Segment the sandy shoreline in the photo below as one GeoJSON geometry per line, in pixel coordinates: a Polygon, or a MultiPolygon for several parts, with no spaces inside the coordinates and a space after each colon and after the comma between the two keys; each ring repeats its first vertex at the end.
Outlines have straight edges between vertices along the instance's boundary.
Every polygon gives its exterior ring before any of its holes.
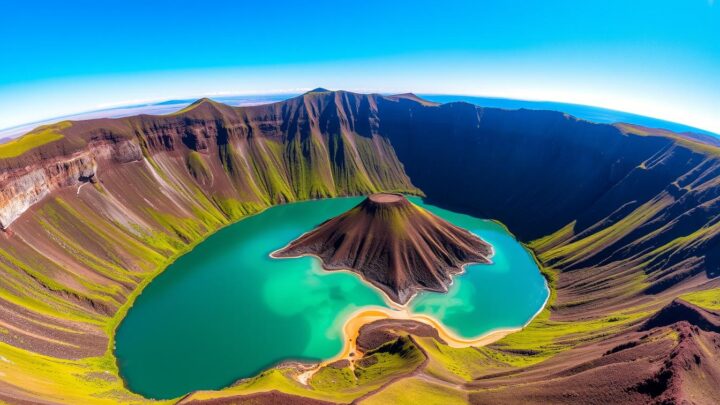
{"type": "MultiPolygon", "coordinates": [[[[376,321],[390,319],[416,321],[433,327],[438,333],[439,337],[445,341],[448,346],[456,348],[477,347],[484,346],[495,342],[512,333],[519,331],[524,327],[498,329],[490,331],[475,338],[462,338],[444,326],[439,320],[424,314],[414,314],[406,309],[398,310],[374,306],[370,306],[358,310],[350,315],[343,325],[343,348],[339,354],[319,363],[314,367],[296,376],[297,381],[307,385],[309,379],[321,368],[336,361],[346,359],[351,360],[359,358],[362,353],[357,346],[357,339],[363,326],[376,321]]],[[[538,313],[546,306],[544,304],[538,313]]],[[[537,314],[528,321],[529,323],[537,314]]]]}
{"type": "Polygon", "coordinates": [[[407,308],[399,309],[394,309],[372,306],[361,308],[350,315],[343,325],[343,348],[338,354],[295,376],[298,382],[306,385],[311,377],[321,368],[336,361],[346,359],[351,360],[359,358],[362,353],[357,347],[357,340],[360,330],[363,326],[379,320],[390,319],[416,321],[433,327],[448,346],[456,348],[479,347],[491,344],[511,334],[522,330],[528,325],[545,309],[550,297],[550,290],[546,280],[545,285],[548,294],[544,302],[533,316],[521,327],[495,329],[473,338],[462,338],[447,328],[438,320],[428,315],[411,313],[407,308]]]}
{"type": "MultiPolygon", "coordinates": [[[[523,325],[519,327],[495,329],[473,338],[463,338],[444,326],[442,322],[429,315],[412,313],[409,309],[409,305],[418,293],[417,290],[406,304],[400,304],[392,300],[387,292],[367,280],[361,273],[346,269],[330,269],[326,268],[322,259],[316,255],[309,253],[293,256],[278,257],[274,254],[286,248],[284,247],[270,253],[269,256],[274,259],[292,259],[304,257],[312,257],[319,261],[320,267],[327,272],[347,272],[358,277],[361,282],[380,292],[385,302],[391,308],[385,308],[377,306],[367,306],[359,309],[351,314],[343,325],[343,348],[338,354],[295,376],[300,383],[307,385],[308,381],[318,370],[324,366],[343,359],[353,360],[359,358],[362,352],[358,350],[356,343],[360,330],[365,325],[379,320],[390,319],[416,321],[433,327],[448,346],[456,348],[477,347],[488,345],[497,341],[512,333],[520,331],[524,328],[543,311],[548,302],[551,293],[546,279],[544,284],[547,292],[547,297],[535,314],[523,325]]],[[[453,276],[458,276],[464,274],[467,266],[475,264],[493,264],[492,258],[495,254],[495,247],[488,243],[491,248],[491,252],[487,259],[490,263],[482,263],[472,262],[463,264],[460,272],[453,276]]],[[[455,280],[452,276],[451,286],[455,280]]]]}
{"type": "MultiPolygon", "coordinates": [[[[337,355],[325,360],[295,376],[298,382],[306,385],[311,377],[322,367],[337,361],[346,359],[351,361],[360,358],[363,352],[357,349],[357,339],[362,327],[373,322],[387,319],[416,321],[433,327],[438,333],[439,337],[445,341],[448,346],[455,348],[480,347],[491,344],[511,334],[522,330],[536,318],[545,308],[549,300],[551,291],[545,280],[545,288],[548,293],[543,303],[535,313],[520,327],[495,329],[473,338],[464,338],[459,336],[454,332],[445,327],[441,321],[429,315],[412,313],[407,306],[400,306],[392,301],[383,291],[383,295],[392,308],[387,308],[376,306],[368,306],[361,308],[350,314],[343,324],[342,330],[343,342],[343,348],[337,355]]],[[[375,287],[361,277],[358,277],[369,286],[375,287]]],[[[360,274],[347,270],[343,270],[358,276],[360,274]]],[[[309,256],[317,257],[313,255],[303,255],[298,257],[309,256]]]]}

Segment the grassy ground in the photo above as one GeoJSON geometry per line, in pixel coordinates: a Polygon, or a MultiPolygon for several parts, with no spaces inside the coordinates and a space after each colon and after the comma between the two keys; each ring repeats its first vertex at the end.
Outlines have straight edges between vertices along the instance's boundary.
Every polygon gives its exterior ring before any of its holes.
{"type": "Polygon", "coordinates": [[[720,288],[706,290],[693,292],[685,294],[679,297],[691,303],[699,306],[706,309],[711,310],[720,310],[720,288]]]}
{"type": "Polygon", "coordinates": [[[462,390],[453,389],[441,384],[425,380],[420,377],[412,377],[403,379],[393,384],[374,395],[358,403],[368,405],[400,404],[453,405],[467,404],[467,399],[465,394],[462,390]]]}
{"type": "Polygon", "coordinates": [[[69,121],[64,121],[56,124],[40,127],[25,135],[5,143],[0,144],[0,159],[7,158],[17,157],[32,149],[51,142],[62,139],[64,136],[59,131],[72,125],[69,121]]]}
{"type": "Polygon", "coordinates": [[[484,373],[490,368],[501,366],[499,363],[484,353],[472,347],[464,348],[453,348],[439,342],[432,338],[416,338],[417,342],[424,350],[428,354],[429,360],[425,370],[429,374],[437,378],[452,382],[460,383],[471,380],[484,373]]]}
{"type": "Polygon", "coordinates": [[[639,311],[617,312],[601,318],[570,322],[562,322],[551,320],[551,312],[546,309],[536,317],[533,322],[520,332],[508,336],[490,347],[478,349],[490,357],[501,362],[512,366],[521,367],[529,366],[545,360],[563,351],[571,349],[579,344],[599,339],[614,334],[631,324],[648,316],[650,312],[639,311]]]}
{"type": "Polygon", "coordinates": [[[149,402],[141,397],[131,393],[124,388],[122,380],[118,376],[114,357],[110,351],[101,357],[95,357],[78,360],[64,360],[37,354],[2,343],[0,343],[0,373],[4,382],[20,387],[29,392],[37,393],[37,398],[61,403],[84,404],[108,404],[149,402]]]}
{"type": "Polygon", "coordinates": [[[196,400],[219,398],[225,398],[273,390],[277,390],[290,394],[342,403],[348,403],[363,395],[378,389],[395,378],[410,374],[425,361],[425,357],[409,338],[402,337],[390,342],[367,354],[364,359],[358,362],[354,371],[349,367],[342,368],[326,367],[322,369],[314,375],[307,386],[301,384],[292,377],[293,369],[273,369],[263,372],[259,376],[245,380],[231,387],[218,391],[197,392],[191,395],[189,399],[196,400]]]}

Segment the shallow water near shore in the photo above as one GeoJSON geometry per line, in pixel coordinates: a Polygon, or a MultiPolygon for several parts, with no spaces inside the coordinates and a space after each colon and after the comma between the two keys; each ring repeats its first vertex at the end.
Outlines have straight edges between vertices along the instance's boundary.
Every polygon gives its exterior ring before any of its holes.
{"type": "MultiPolygon", "coordinates": [[[[358,197],[318,200],[277,206],[220,230],[171,265],[145,288],[117,330],[115,351],[121,374],[131,390],[152,398],[174,398],[194,390],[222,388],[241,378],[250,377],[283,360],[325,360],[338,354],[343,348],[342,326],[351,314],[362,308],[372,306],[390,308],[383,294],[350,272],[325,272],[316,258],[274,259],[268,255],[328,219],[344,212],[364,200],[358,197]]],[[[460,338],[474,338],[496,329],[522,327],[542,307],[548,295],[546,285],[532,256],[499,224],[423,204],[421,199],[412,198],[413,202],[455,224],[471,231],[493,245],[495,252],[490,265],[468,265],[464,274],[457,276],[447,294],[421,293],[408,304],[410,312],[431,315],[460,338]]]]}

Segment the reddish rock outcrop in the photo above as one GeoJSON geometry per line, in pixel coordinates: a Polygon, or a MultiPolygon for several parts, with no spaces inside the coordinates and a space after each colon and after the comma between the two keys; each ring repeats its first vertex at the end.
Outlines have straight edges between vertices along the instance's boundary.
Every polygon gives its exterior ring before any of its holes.
{"type": "Polygon", "coordinates": [[[112,160],[120,163],[124,163],[142,160],[142,153],[140,147],[129,140],[123,140],[116,143],[104,142],[94,142],[82,150],[68,155],[62,155],[11,170],[0,171],[0,228],[5,229],[29,208],[54,191],[66,187],[77,186],[85,182],[95,182],[99,162],[112,160]]]}

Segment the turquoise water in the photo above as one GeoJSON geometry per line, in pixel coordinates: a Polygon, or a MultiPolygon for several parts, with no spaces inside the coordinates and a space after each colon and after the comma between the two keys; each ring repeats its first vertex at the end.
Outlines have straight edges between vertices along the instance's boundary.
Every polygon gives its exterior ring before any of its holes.
{"type": "MultiPolygon", "coordinates": [[[[173,398],[197,389],[220,389],[241,378],[249,377],[283,360],[321,360],[331,358],[342,350],[342,326],[351,313],[365,306],[389,307],[381,293],[350,272],[325,272],[315,258],[273,259],[268,255],[324,221],[354,207],[363,197],[319,200],[277,206],[221,230],[181,257],[145,288],[117,330],[115,352],[121,374],[131,390],[152,398],[173,398]]],[[[523,326],[541,307],[549,293],[531,255],[498,224],[423,204],[418,198],[412,200],[451,222],[475,233],[493,245],[495,252],[492,265],[470,265],[464,275],[457,276],[448,294],[422,293],[410,302],[411,311],[432,315],[461,337],[476,337],[497,328],[523,326]]]]}

